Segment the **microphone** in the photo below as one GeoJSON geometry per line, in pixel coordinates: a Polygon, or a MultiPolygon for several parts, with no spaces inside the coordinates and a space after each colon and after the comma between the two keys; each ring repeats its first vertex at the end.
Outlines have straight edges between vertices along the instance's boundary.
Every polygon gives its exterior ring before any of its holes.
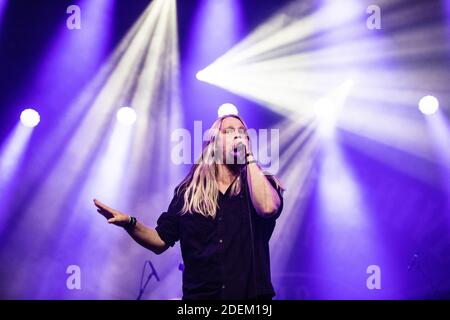
{"type": "MultiPolygon", "coordinates": [[[[235,145],[234,150],[234,151],[238,151],[243,152],[241,151],[246,151],[246,145],[241,141],[240,141],[235,145]]],[[[240,136],[236,136],[234,139],[234,140],[239,139],[242,137],[240,136]]]]}
{"type": "Polygon", "coordinates": [[[238,142],[234,147],[234,154],[235,160],[233,161],[237,161],[236,164],[243,165],[247,164],[246,163],[246,147],[244,143],[240,142],[238,142]]]}
{"type": "Polygon", "coordinates": [[[234,150],[235,148],[235,151],[239,151],[241,152],[246,150],[246,147],[244,143],[240,142],[235,146],[234,150]]]}

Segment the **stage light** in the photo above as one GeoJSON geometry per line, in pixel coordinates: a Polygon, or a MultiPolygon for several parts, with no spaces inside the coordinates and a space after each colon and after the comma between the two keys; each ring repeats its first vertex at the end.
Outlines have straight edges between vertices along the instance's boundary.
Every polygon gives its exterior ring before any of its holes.
{"type": "Polygon", "coordinates": [[[137,115],[134,109],[133,109],[129,107],[124,107],[118,110],[117,115],[116,115],[118,121],[123,124],[129,126],[133,125],[136,121],[137,119],[137,115]]]}
{"type": "MultiPolygon", "coordinates": [[[[418,101],[417,92],[425,89],[445,92],[446,74],[442,67],[422,68],[419,63],[407,68],[390,68],[386,62],[372,65],[372,61],[389,61],[394,58],[403,61],[423,61],[426,65],[429,57],[446,56],[445,46],[438,44],[433,38],[442,39],[441,44],[447,36],[440,25],[421,26],[421,28],[396,28],[404,16],[416,16],[430,8],[426,2],[415,4],[401,9],[383,12],[383,23],[388,23],[395,32],[388,38],[375,36],[363,28],[359,28],[362,5],[353,0],[343,1],[343,7],[336,7],[333,1],[320,1],[321,5],[315,5],[316,1],[303,1],[297,0],[283,8],[227,52],[201,71],[200,77],[203,81],[243,97],[293,120],[299,117],[314,115],[318,120],[328,116],[330,104],[325,100],[318,101],[345,78],[357,78],[357,87],[345,104],[345,112],[341,113],[336,124],[339,128],[357,135],[427,159],[433,159],[427,137],[423,134],[421,121],[405,115],[415,111],[403,106],[411,106],[411,101],[418,101]],[[316,35],[320,35],[320,41],[316,41],[316,35]],[[401,47],[394,43],[403,43],[401,47]]],[[[425,107],[427,114],[436,109],[436,101],[425,107]]],[[[375,157],[386,158],[386,154],[374,153],[375,157]]],[[[364,152],[369,149],[363,144],[359,148],[364,152]]],[[[387,165],[392,165],[392,160],[386,160],[387,165]]],[[[352,87],[352,80],[347,85],[352,87]]],[[[403,171],[405,166],[400,166],[403,171]]]]}
{"type": "Polygon", "coordinates": [[[439,108],[439,102],[437,98],[433,96],[429,95],[420,99],[419,104],[419,109],[423,114],[427,115],[431,115],[435,113],[439,108]]]}
{"type": "Polygon", "coordinates": [[[342,110],[351,90],[355,84],[353,80],[347,80],[339,86],[333,90],[324,97],[318,100],[314,106],[316,116],[317,116],[320,123],[319,130],[324,136],[332,137],[331,136],[338,124],[338,120],[341,116],[342,110]]]}
{"type": "Polygon", "coordinates": [[[224,103],[226,104],[221,105],[218,110],[218,116],[219,118],[224,116],[231,115],[238,115],[238,110],[236,106],[232,104],[228,103],[224,103]]]}
{"type": "MultiPolygon", "coordinates": [[[[42,261],[55,261],[53,256],[65,247],[76,247],[80,249],[77,253],[67,251],[63,259],[75,258],[82,263],[88,260],[97,269],[102,270],[103,278],[91,297],[95,298],[108,297],[112,288],[109,279],[114,276],[117,267],[103,254],[110,244],[119,239],[104,233],[104,223],[93,224],[89,228],[89,235],[82,232],[77,223],[92,207],[91,198],[97,197],[115,208],[127,208],[134,212],[143,210],[135,207],[135,191],[155,187],[153,195],[163,202],[169,202],[175,184],[182,180],[183,167],[174,165],[170,157],[170,139],[173,131],[182,127],[183,117],[179,93],[179,57],[176,0],[153,0],[149,5],[93,75],[85,86],[76,85],[72,105],[64,105],[57,116],[58,120],[47,130],[42,130],[33,142],[33,147],[27,150],[23,166],[16,165],[21,154],[15,150],[20,146],[16,139],[10,145],[16,153],[0,151],[0,156],[6,155],[6,160],[0,161],[0,183],[6,180],[5,186],[9,199],[16,199],[10,184],[18,182],[27,199],[17,218],[17,228],[8,228],[14,232],[29,233],[32,227],[33,238],[29,246],[50,247],[51,240],[48,235],[53,234],[63,211],[71,218],[57,231],[62,240],[55,249],[42,251],[42,261]],[[34,213],[42,209],[43,203],[46,211],[46,221],[37,228],[32,220],[34,213]],[[120,107],[131,107],[140,118],[132,127],[121,124],[122,117],[126,123],[133,122],[133,113],[127,109],[120,111],[120,107]],[[83,248],[89,243],[94,243],[95,258],[83,248]],[[160,152],[152,152],[160,146],[161,141],[168,141],[167,146],[160,152]],[[64,205],[70,199],[70,213],[64,210],[64,205]],[[155,179],[154,168],[160,173],[161,178],[155,179]],[[30,172],[23,180],[22,171],[30,172]],[[9,172],[5,178],[4,168],[9,172]]],[[[177,295],[177,269],[165,276],[168,280],[156,298],[166,299],[177,295]]],[[[25,293],[30,279],[27,274],[20,272],[17,277],[21,280],[1,284],[12,292],[20,291],[25,293]]],[[[62,82],[68,76],[60,77],[59,68],[42,68],[51,79],[41,79],[45,85],[54,79],[62,82]]],[[[18,212],[14,209],[1,214],[0,231],[3,236],[2,225],[7,227],[18,212]]],[[[54,288],[46,275],[35,284],[51,296],[54,288]]],[[[134,250],[125,244],[114,246],[116,250],[130,252],[129,261],[134,261],[134,250]]],[[[71,46],[60,46],[57,40],[54,49],[60,49],[67,56],[71,55],[71,46]]],[[[164,269],[169,270],[174,258],[170,253],[162,263],[164,269]]],[[[52,274],[58,265],[51,263],[45,265],[46,274],[52,274]]],[[[33,131],[19,123],[21,130],[32,137],[33,131]]],[[[103,20],[93,20],[92,25],[103,25],[103,20]]],[[[45,104],[60,100],[46,97],[45,104]]],[[[24,264],[30,263],[32,257],[24,257],[24,264]]],[[[68,292],[59,294],[59,298],[68,298],[68,292]]],[[[35,262],[34,266],[40,270],[43,265],[35,262]]],[[[1,208],[5,209],[5,203],[0,200],[1,208]]],[[[30,97],[31,102],[41,97],[30,97]]],[[[35,83],[41,84],[39,76],[35,83]]],[[[16,206],[18,201],[9,204],[16,206]]]]}
{"type": "Polygon", "coordinates": [[[319,117],[324,117],[326,113],[328,110],[332,110],[333,106],[333,102],[326,98],[322,98],[318,100],[314,106],[314,110],[316,115],[319,117]]]}
{"type": "Polygon", "coordinates": [[[21,114],[20,119],[22,124],[27,127],[32,128],[36,127],[40,122],[40,116],[38,112],[32,109],[25,109],[21,114]]]}
{"type": "Polygon", "coordinates": [[[199,71],[196,75],[197,80],[202,81],[206,80],[205,79],[205,73],[202,69],[202,71],[199,71]]]}

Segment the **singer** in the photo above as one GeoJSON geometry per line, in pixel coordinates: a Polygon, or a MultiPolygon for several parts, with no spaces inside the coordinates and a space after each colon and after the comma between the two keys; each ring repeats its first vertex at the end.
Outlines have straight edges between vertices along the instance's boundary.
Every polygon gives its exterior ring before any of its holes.
{"type": "Polygon", "coordinates": [[[174,195],[167,211],[160,215],[155,229],[145,226],[135,218],[108,207],[96,199],[94,201],[97,211],[107,218],[109,223],[124,228],[136,242],[159,255],[179,241],[185,266],[183,274],[183,300],[250,299],[271,299],[276,295],[271,282],[270,267],[269,242],[277,220],[283,208],[282,187],[278,179],[274,176],[264,174],[251,152],[251,144],[247,131],[247,127],[241,117],[232,115],[219,118],[209,130],[209,137],[203,148],[200,158],[192,167],[188,175],[175,189],[174,195]]]}

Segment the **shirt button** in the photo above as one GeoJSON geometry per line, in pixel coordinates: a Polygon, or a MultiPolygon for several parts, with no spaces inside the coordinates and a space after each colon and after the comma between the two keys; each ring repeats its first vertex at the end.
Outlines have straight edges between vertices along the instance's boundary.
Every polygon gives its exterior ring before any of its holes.
{"type": "Polygon", "coordinates": [[[221,239],[220,238],[219,243],[223,243],[223,240],[221,239]]]}
{"type": "Polygon", "coordinates": [[[222,289],[225,289],[225,285],[222,285],[222,289]]]}

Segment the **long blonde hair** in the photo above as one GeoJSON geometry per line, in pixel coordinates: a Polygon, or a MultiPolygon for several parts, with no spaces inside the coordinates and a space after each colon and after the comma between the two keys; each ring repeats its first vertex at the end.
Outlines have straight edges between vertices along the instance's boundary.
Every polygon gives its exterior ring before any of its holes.
{"type": "MultiPolygon", "coordinates": [[[[190,171],[186,177],[177,188],[177,194],[183,193],[184,202],[181,210],[181,214],[191,213],[196,212],[201,214],[206,217],[210,217],[215,218],[218,207],[219,187],[217,179],[218,172],[217,153],[222,153],[222,149],[218,142],[223,120],[229,117],[233,117],[241,121],[246,131],[248,128],[242,118],[236,115],[227,115],[217,119],[208,131],[208,138],[204,145],[201,155],[196,163],[192,167],[190,171]]],[[[230,191],[230,195],[237,195],[241,192],[242,183],[239,175],[231,186],[230,191]]]]}

